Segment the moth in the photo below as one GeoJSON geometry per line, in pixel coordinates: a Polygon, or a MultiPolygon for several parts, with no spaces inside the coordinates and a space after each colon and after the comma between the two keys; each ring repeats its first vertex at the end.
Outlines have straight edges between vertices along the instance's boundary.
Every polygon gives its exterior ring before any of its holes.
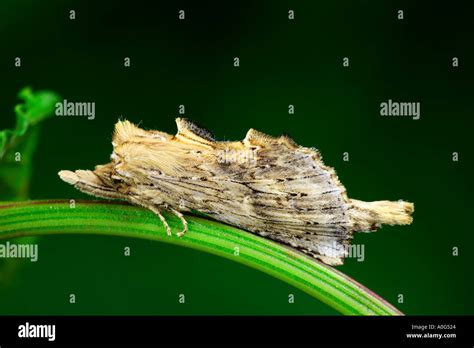
{"type": "Polygon", "coordinates": [[[355,232],[373,232],[383,224],[404,225],[411,223],[415,204],[402,201],[381,201],[367,202],[348,198],[345,187],[341,184],[333,168],[325,165],[318,150],[297,145],[289,136],[272,137],[253,129],[249,130],[242,141],[216,141],[210,132],[183,118],[176,118],[177,134],[173,135],[158,131],[141,129],[127,120],[116,123],[112,141],[113,149],[110,163],[96,166],[94,170],[59,171],[60,178],[85,193],[102,198],[125,200],[133,204],[147,208],[157,215],[165,227],[169,236],[172,232],[161,212],[168,211],[180,218],[184,229],[176,234],[181,237],[187,232],[187,223],[183,214],[195,211],[203,213],[216,220],[226,223],[284,244],[303,252],[330,265],[341,265],[348,252],[348,248],[355,232]]]}

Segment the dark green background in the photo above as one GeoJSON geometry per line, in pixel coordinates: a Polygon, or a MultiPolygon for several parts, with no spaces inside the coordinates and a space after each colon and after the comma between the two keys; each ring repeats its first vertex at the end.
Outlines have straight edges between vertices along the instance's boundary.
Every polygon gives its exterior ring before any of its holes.
{"type": "MultiPolygon", "coordinates": [[[[403,199],[415,203],[414,223],[410,226],[385,227],[375,234],[358,234],[353,242],[365,245],[366,259],[363,263],[350,258],[340,269],[409,314],[474,314],[472,267],[472,186],[470,180],[473,121],[473,22],[471,1],[446,3],[373,1],[334,1],[327,4],[314,1],[191,2],[155,3],[150,2],[24,1],[2,0],[0,10],[0,129],[14,126],[13,105],[17,103],[16,94],[24,85],[57,91],[64,99],[96,103],[96,120],[90,121],[83,117],[55,117],[45,122],[34,161],[31,199],[86,197],[57,178],[59,169],[88,169],[109,159],[113,124],[122,116],[147,128],[174,133],[179,104],[186,105],[186,116],[212,130],[218,139],[242,139],[250,127],[275,135],[288,132],[300,145],[319,148],[327,165],[334,166],[350,197],[364,200],[403,199]],[[421,119],[380,117],[379,104],[385,100],[421,102],[421,119]],[[178,21],[177,10],[186,9],[186,21],[178,21]],[[22,68],[14,68],[14,57],[22,57],[22,68]],[[123,57],[131,57],[131,68],[123,68],[123,57]],[[404,9],[405,20],[397,21],[397,9],[404,9]],[[342,57],[350,57],[350,68],[342,67],[342,57]],[[296,20],[288,21],[288,9],[295,10],[296,20]],[[233,68],[233,57],[240,57],[241,68],[233,68]],[[69,20],[69,9],[76,9],[76,21],[69,20]],[[295,115],[288,115],[288,104],[295,104],[295,115]],[[452,152],[459,152],[459,162],[452,162],[452,152]],[[452,247],[459,247],[459,257],[452,257],[452,247]],[[453,57],[459,57],[459,67],[452,68],[453,57]],[[341,157],[347,150],[351,160],[345,163],[341,157]],[[404,304],[397,303],[398,294],[404,294],[404,304]]],[[[0,291],[0,314],[337,314],[334,310],[288,285],[240,264],[193,250],[146,241],[96,236],[53,236],[39,239],[39,262],[22,261],[12,279],[2,279],[0,291]],[[133,248],[131,257],[122,256],[125,245],[133,248]],[[178,304],[178,293],[186,294],[187,304],[178,304]],[[295,304],[287,304],[288,293],[296,294],[295,304]],[[68,294],[76,294],[76,304],[68,304],[68,294]]]]}

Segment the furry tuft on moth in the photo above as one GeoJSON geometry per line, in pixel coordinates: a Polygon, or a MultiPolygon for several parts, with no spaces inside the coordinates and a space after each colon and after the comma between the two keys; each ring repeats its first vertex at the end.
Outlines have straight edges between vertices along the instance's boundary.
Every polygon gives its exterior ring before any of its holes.
{"type": "Polygon", "coordinates": [[[187,223],[182,213],[194,211],[203,213],[214,219],[290,246],[330,265],[342,264],[354,232],[374,231],[383,224],[396,225],[406,225],[412,222],[413,203],[388,201],[365,202],[348,198],[344,187],[339,181],[334,169],[323,164],[319,151],[299,146],[288,136],[272,137],[250,128],[243,141],[216,141],[210,132],[199,127],[187,119],[176,118],[178,133],[174,136],[160,131],[144,130],[127,121],[119,121],[115,126],[113,138],[113,150],[110,163],[96,166],[94,170],[59,171],[62,180],[91,195],[111,199],[121,199],[149,209],[159,217],[169,236],[171,231],[161,211],[165,210],[175,214],[182,222],[184,229],[176,234],[181,237],[187,232],[187,223]]]}

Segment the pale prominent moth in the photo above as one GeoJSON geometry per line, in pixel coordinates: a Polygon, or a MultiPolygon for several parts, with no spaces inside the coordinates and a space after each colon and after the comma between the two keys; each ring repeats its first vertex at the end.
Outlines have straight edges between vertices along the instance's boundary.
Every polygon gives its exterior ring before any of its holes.
{"type": "Polygon", "coordinates": [[[382,224],[411,224],[414,204],[401,201],[385,201],[365,202],[348,198],[344,187],[339,181],[334,169],[323,164],[320,154],[317,150],[298,146],[288,135],[275,138],[250,129],[242,142],[216,141],[210,133],[186,119],[176,118],[178,130],[176,136],[153,130],[144,130],[127,121],[120,121],[116,124],[113,139],[113,150],[110,163],[96,166],[94,170],[59,171],[60,178],[86,193],[103,198],[120,199],[150,209],[159,217],[170,236],[171,231],[161,211],[166,210],[176,215],[182,220],[183,228],[177,235],[182,237],[187,230],[187,223],[182,213],[195,211],[203,213],[214,219],[246,230],[285,244],[304,252],[330,265],[342,265],[354,232],[374,231],[382,224]]]}

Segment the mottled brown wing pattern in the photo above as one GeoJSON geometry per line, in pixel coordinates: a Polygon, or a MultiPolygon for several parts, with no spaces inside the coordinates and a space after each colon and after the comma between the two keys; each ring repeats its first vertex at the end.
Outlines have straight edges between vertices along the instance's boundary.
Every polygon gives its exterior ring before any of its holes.
{"type": "Polygon", "coordinates": [[[236,226],[288,245],[332,265],[342,264],[354,231],[374,230],[383,223],[402,224],[410,223],[413,204],[404,202],[364,202],[348,199],[345,189],[339,181],[333,169],[324,165],[317,150],[298,146],[287,136],[274,138],[251,129],[243,141],[235,142],[217,142],[209,132],[184,119],[177,119],[178,133],[174,136],[159,131],[145,131],[126,121],[117,123],[113,141],[114,151],[111,157],[111,163],[96,167],[95,171],[60,172],[61,178],[87,193],[106,198],[121,198],[150,209],[156,213],[167,227],[166,221],[160,213],[161,209],[167,209],[180,216],[186,228],[186,223],[180,212],[198,211],[206,214],[219,221],[236,226]]]}

